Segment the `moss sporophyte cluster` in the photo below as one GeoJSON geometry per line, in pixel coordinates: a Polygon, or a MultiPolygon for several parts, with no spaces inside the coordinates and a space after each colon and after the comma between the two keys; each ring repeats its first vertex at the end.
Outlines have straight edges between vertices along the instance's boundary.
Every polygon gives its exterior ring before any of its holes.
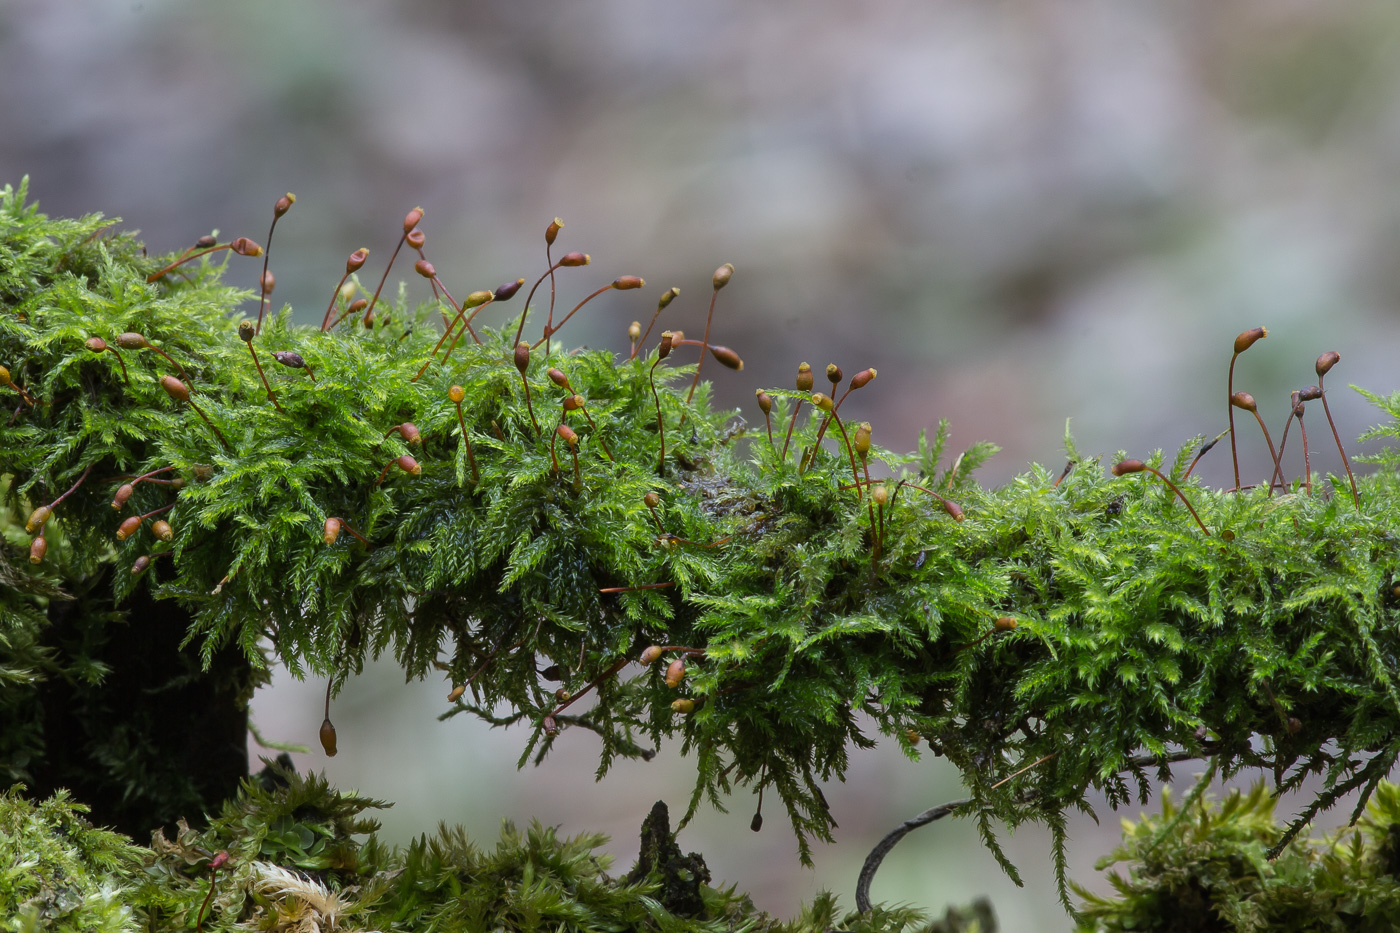
{"type": "MultiPolygon", "coordinates": [[[[163,732],[158,715],[93,698],[124,671],[110,653],[162,620],[186,646],[143,690],[206,689],[198,708],[242,709],[271,662],[328,682],[323,744],[335,753],[329,698],[371,658],[390,651],[410,678],[442,671],[452,680],[449,712],[524,725],[523,762],[544,757],[561,729],[596,733],[602,777],[612,761],[678,738],[697,772],[686,820],[741,788],[784,808],[802,856],[835,825],[820,784],[843,777],[850,752],[886,740],[948,758],[961,770],[970,800],[958,806],[1002,861],[994,830],[1034,820],[1049,825],[1064,891],[1064,813],[1101,795],[1117,808],[1185,760],[1206,763],[1188,812],[1210,779],[1263,768],[1283,790],[1321,773],[1324,788],[1269,845],[1274,856],[1315,813],[1356,790],[1360,810],[1399,755],[1400,516],[1394,447],[1354,481],[1305,473],[1304,403],[1328,398],[1312,386],[1295,394],[1273,475],[1217,491],[1191,475],[1203,438],[1190,439],[1171,461],[1081,458],[1067,434],[1065,471],[1035,466],[996,490],[979,486],[973,472],[997,448],[984,443],[950,456],[945,423],[911,455],[879,447],[870,426],[842,420],[841,401],[876,378],[875,369],[765,379],[756,396],[763,421],[713,409],[700,366],[738,380],[739,354],[710,340],[724,328],[711,299],[701,339],[651,330],[678,292],[663,291],[650,327],[633,324],[625,351],[571,349],[557,333],[593,297],[646,284],[623,275],[555,314],[556,293],[595,286],[586,253],[552,254],[560,224],[548,228],[547,274],[455,299],[432,264],[418,209],[409,213],[395,254],[412,249],[422,286],[386,288],[391,268],[360,283],[368,251],[354,251],[318,325],[295,325],[268,300],[275,282],[262,244],[206,238],[178,257],[147,257],[137,240],[98,218],[51,220],[26,203],[24,186],[0,198],[0,389],[15,405],[0,415],[5,547],[0,554],[0,775],[43,788],[87,780],[115,809],[143,801],[154,825],[217,810],[230,788],[173,771],[141,748],[163,732]],[[86,759],[51,729],[55,683],[63,687],[86,759]],[[222,284],[226,272],[259,280],[258,293],[222,284]]],[[[1232,384],[1232,447],[1264,439],[1233,413],[1258,407],[1232,384]]],[[[1367,397],[1393,419],[1366,436],[1396,437],[1400,395],[1367,397]]],[[[451,838],[392,858],[448,860],[451,838]]],[[[188,877],[209,881],[207,857],[187,850],[188,877]]],[[[912,923],[912,915],[875,912],[859,923],[912,923]]],[[[1313,413],[1311,449],[1333,440],[1313,413]]],[[[728,264],[714,273],[713,300],[734,273],[728,264]]],[[[1236,357],[1265,333],[1241,334],[1236,357]]]]}

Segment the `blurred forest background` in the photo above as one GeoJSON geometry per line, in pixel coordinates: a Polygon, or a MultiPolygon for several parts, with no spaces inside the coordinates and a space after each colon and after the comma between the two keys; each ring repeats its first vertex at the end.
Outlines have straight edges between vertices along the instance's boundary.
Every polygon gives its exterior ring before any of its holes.
{"type": "MultiPolygon", "coordinates": [[[[1387,0],[1147,0],[899,0],[676,4],[597,0],[563,3],[325,0],[75,2],[0,0],[0,183],[32,176],[32,192],[51,215],[101,211],[141,230],[152,251],[180,250],[211,229],[264,242],[274,200],[287,190],[300,198],[275,238],[276,304],[291,303],[303,323],[318,320],[350,249],[367,245],[378,276],[410,207],[424,206],[428,254],[456,294],[543,271],[543,229],[557,214],[567,222],[559,246],[591,252],[594,266],[561,277],[563,301],[627,272],[645,276],[649,287],[596,302],[572,324],[568,340],[625,348],[627,322],[647,317],[665,287],[683,289],[665,324],[702,329],[711,270],[729,260],[739,270],[720,301],[714,339],[739,349],[748,364],[742,375],[711,367],[721,405],[751,409],[755,386],[789,386],[797,362],[879,368],[880,379],[850,400],[851,419],[873,421],[877,443],[911,450],[920,429],[948,416],[958,446],[987,438],[1004,446],[982,479],[1002,483],[1035,460],[1058,472],[1066,417],[1084,453],[1141,455],[1225,428],[1225,373],[1235,333],[1263,323],[1271,336],[1240,362],[1236,381],[1281,426],[1289,390],[1314,381],[1312,359],[1327,348],[1341,352],[1333,405],[1344,439],[1378,419],[1344,384],[1394,391],[1400,331],[1400,6],[1387,0]]],[[[541,769],[514,770],[524,733],[492,731],[462,718],[439,724],[448,684],[405,684],[390,664],[350,683],[334,707],[342,754],[295,756],[341,785],[397,802],[382,821],[397,842],[442,820],[462,823],[489,845],[502,818],[610,832],[618,871],[635,858],[637,826],[655,798],[683,809],[691,770],[671,749],[594,784],[595,736],[569,733],[541,769]]],[[[957,774],[941,760],[909,761],[885,743],[854,757],[848,783],[826,789],[841,830],[806,872],[776,808],[761,835],[748,832],[753,800],[738,796],[728,817],[706,807],[680,841],[706,856],[717,880],[751,890],[760,906],[787,917],[823,886],[850,901],[859,865],[873,841],[900,820],[959,793],[957,774]]],[[[1064,930],[1069,920],[1054,905],[1047,835],[1030,828],[1009,841],[1028,888],[1017,892],[982,849],[972,826],[954,822],[916,832],[886,861],[873,895],[934,908],[989,893],[1007,930],[1064,930]]],[[[314,747],[323,685],[279,677],[255,702],[255,721],[268,737],[314,747]]],[[[1092,864],[1117,841],[1117,819],[1105,809],[1103,828],[1084,817],[1072,822],[1074,876],[1104,891],[1092,864]]],[[[1247,475],[1262,478],[1267,452],[1245,432],[1247,475]]],[[[1202,463],[1206,480],[1226,483],[1230,458],[1217,452],[1202,463]]],[[[230,281],[254,288],[257,269],[235,262],[230,281]]],[[[428,296],[405,262],[410,295],[428,296]]]]}

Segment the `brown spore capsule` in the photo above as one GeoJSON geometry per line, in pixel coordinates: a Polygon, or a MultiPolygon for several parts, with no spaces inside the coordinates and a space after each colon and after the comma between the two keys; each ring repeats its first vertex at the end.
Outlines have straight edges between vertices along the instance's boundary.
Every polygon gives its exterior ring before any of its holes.
{"type": "Polygon", "coordinates": [[[712,276],[712,286],[715,291],[720,290],[728,284],[735,270],[733,265],[729,263],[725,263],[717,269],[712,276]]]}
{"type": "Polygon", "coordinates": [[[649,665],[660,659],[663,653],[662,647],[657,645],[650,645],[642,653],[639,660],[642,665],[649,665]]]}
{"type": "Polygon", "coordinates": [[[645,286],[645,280],[637,276],[631,275],[624,275],[615,279],[612,284],[612,288],[619,290],[628,290],[640,288],[645,286]]]}
{"type": "Polygon", "coordinates": [[[1235,407],[1252,412],[1257,412],[1257,406],[1253,397],[1247,392],[1240,391],[1235,393],[1231,396],[1231,404],[1235,407]]]}
{"type": "Polygon", "coordinates": [[[843,373],[840,367],[833,363],[826,366],[826,375],[828,379],[834,387],[840,384],[843,377],[843,373]]]}
{"type": "Polygon", "coordinates": [[[1233,349],[1236,354],[1243,353],[1253,345],[1258,340],[1268,336],[1268,330],[1262,326],[1249,329],[1239,334],[1235,340],[1233,349]]]}
{"type": "Polygon", "coordinates": [[[677,688],[683,680],[686,672],[684,660],[680,658],[676,658],[669,664],[665,674],[664,680],[667,687],[673,689],[677,688]]]}
{"type": "Polygon", "coordinates": [[[29,558],[31,563],[37,565],[43,561],[47,550],[47,542],[42,535],[32,539],[29,551],[29,558]]]}
{"type": "Polygon", "coordinates": [[[448,391],[448,396],[451,401],[459,405],[465,398],[465,392],[463,387],[459,385],[452,385],[448,391]]]}
{"type": "Polygon", "coordinates": [[[271,270],[266,270],[261,274],[260,279],[261,290],[264,295],[269,295],[274,291],[276,283],[275,277],[271,270]]]}
{"type": "MultiPolygon", "coordinates": [[[[85,346],[91,351],[95,353],[99,353],[104,351],[108,348],[106,343],[101,337],[90,337],[85,342],[85,346]]],[[[9,380],[8,375],[8,370],[5,370],[4,384],[8,384],[9,380]]]]}
{"type": "Polygon", "coordinates": [[[111,504],[113,509],[120,511],[131,497],[134,493],[134,485],[130,483],[125,483],[117,489],[111,504]]]}
{"type": "Polygon", "coordinates": [[[415,476],[421,474],[421,467],[414,458],[408,455],[402,455],[395,460],[401,470],[415,476]]]}
{"type": "Polygon", "coordinates": [[[339,518],[331,517],[325,520],[323,532],[323,540],[325,544],[330,545],[334,544],[338,538],[342,528],[342,523],[339,518]]]}
{"type": "Polygon", "coordinates": [[[124,520],[119,526],[115,534],[118,541],[123,541],[137,531],[141,525],[142,519],[140,516],[131,516],[124,520]]]}
{"type": "Polygon", "coordinates": [[[547,371],[548,378],[556,385],[562,388],[569,388],[569,383],[568,377],[560,370],[551,366],[547,371]]]}
{"type": "Polygon", "coordinates": [[[32,511],[26,522],[25,529],[27,533],[33,533],[43,525],[52,515],[52,510],[50,506],[45,505],[37,508],[32,511]]]}
{"type": "Polygon", "coordinates": [[[416,250],[421,250],[426,241],[426,236],[423,231],[416,229],[405,236],[405,242],[412,248],[416,250]]]}
{"type": "Polygon", "coordinates": [[[565,223],[560,218],[556,217],[547,227],[545,235],[546,242],[548,246],[552,246],[565,223]]]}
{"type": "Polygon", "coordinates": [[[755,394],[760,410],[766,415],[770,414],[772,409],[773,401],[771,397],[761,389],[757,389],[755,394]]]}
{"type": "Polygon", "coordinates": [[[516,280],[503,284],[496,289],[494,293],[494,301],[501,302],[507,301],[511,298],[518,292],[525,282],[524,278],[519,278],[516,280]]]}
{"type": "Polygon", "coordinates": [[[131,569],[131,575],[138,576],[150,567],[151,559],[149,555],[141,555],[133,563],[131,569]]]}
{"type": "Polygon", "coordinates": [[[872,499],[876,506],[882,507],[888,503],[889,495],[887,488],[882,484],[874,487],[871,494],[872,499]]]}
{"type": "Polygon", "coordinates": [[[1122,476],[1127,474],[1141,472],[1145,469],[1145,465],[1141,460],[1133,459],[1125,459],[1115,464],[1112,468],[1112,472],[1114,476],[1122,476]]]}
{"type": "Polygon", "coordinates": [[[415,270],[420,276],[429,279],[433,279],[436,275],[435,268],[432,263],[423,258],[414,263],[415,270]]]}
{"type": "Polygon", "coordinates": [[[528,370],[530,358],[530,347],[529,343],[525,341],[521,341],[517,345],[514,351],[514,365],[523,376],[528,370]]]}
{"type": "Polygon", "coordinates": [[[658,359],[663,360],[669,356],[675,336],[673,332],[669,331],[664,331],[661,335],[660,344],[658,348],[658,359]]]}
{"type": "Polygon", "coordinates": [[[868,422],[864,422],[859,425],[854,433],[853,444],[857,454],[863,457],[868,455],[871,445],[871,427],[868,422]]]}
{"type": "Polygon", "coordinates": [[[256,335],[256,329],[254,323],[245,319],[239,325],[238,330],[239,338],[246,342],[251,342],[256,335]]]}
{"type": "Polygon", "coordinates": [[[831,398],[827,395],[823,393],[814,393],[811,397],[811,404],[822,411],[831,412],[834,406],[831,398]]]}
{"type": "Polygon", "coordinates": [[[862,388],[877,376],[877,371],[873,368],[868,368],[857,373],[851,378],[850,387],[853,390],[862,388]]]}
{"type": "Polygon", "coordinates": [[[581,252],[570,252],[560,259],[559,265],[565,267],[579,267],[587,265],[591,262],[591,255],[581,252]]]}
{"type": "Polygon", "coordinates": [[[585,398],[581,395],[575,394],[565,398],[563,402],[563,407],[565,411],[576,411],[584,408],[585,404],[585,398]]]}
{"type": "Polygon", "coordinates": [[[205,235],[200,237],[196,240],[194,245],[196,249],[208,249],[214,247],[217,243],[217,238],[211,235],[205,235]]]}
{"type": "Polygon", "coordinates": [[[152,523],[152,532],[160,541],[169,542],[173,540],[174,535],[172,526],[166,520],[158,520],[152,523]]]}
{"type": "Polygon", "coordinates": [[[650,491],[644,497],[644,503],[650,508],[656,508],[661,502],[659,494],[654,491],[650,491]]]}
{"type": "Polygon", "coordinates": [[[277,362],[290,368],[301,369],[306,367],[304,359],[301,355],[292,351],[275,351],[272,355],[277,362]]]}
{"type": "Polygon", "coordinates": [[[239,237],[232,241],[229,248],[234,252],[245,257],[255,258],[263,255],[263,250],[261,246],[247,237],[239,237]]]}
{"type": "Polygon", "coordinates": [[[556,429],[556,433],[560,439],[564,440],[570,447],[575,447],[579,441],[576,432],[566,424],[559,424],[556,429]]]}
{"type": "Polygon", "coordinates": [[[456,685],[450,692],[447,697],[448,702],[454,703],[461,699],[465,692],[465,685],[456,685]]]}
{"type": "Polygon", "coordinates": [[[161,377],[160,381],[163,388],[169,396],[178,401],[189,402],[190,395],[188,387],[176,377],[166,375],[161,377]]]}
{"type": "Polygon", "coordinates": [[[368,248],[359,248],[351,253],[346,263],[346,275],[352,274],[360,269],[367,260],[369,253],[368,248]]]}
{"type": "Polygon", "coordinates": [[[672,287],[661,296],[658,302],[657,312],[665,309],[680,293],[679,287],[672,287]]]}
{"type": "Polygon", "coordinates": [[[403,231],[405,236],[414,230],[422,219],[424,213],[422,207],[416,207],[405,215],[403,223],[403,231]]]}
{"type": "Polygon", "coordinates": [[[814,378],[812,374],[810,365],[804,362],[799,365],[796,380],[796,390],[804,392],[810,392],[814,385],[814,378]]]}
{"type": "Polygon", "coordinates": [[[1335,351],[1329,351],[1320,355],[1317,359],[1315,365],[1315,370],[1320,379],[1323,376],[1340,361],[1340,354],[1335,351]]]}
{"type": "Polygon", "coordinates": [[[276,218],[280,218],[287,213],[295,202],[296,198],[294,194],[289,192],[275,201],[274,212],[276,218]]]}
{"type": "Polygon", "coordinates": [[[143,349],[148,346],[148,341],[142,334],[133,332],[125,332],[117,336],[116,340],[116,344],[123,349],[136,350],[143,349]]]}
{"type": "Polygon", "coordinates": [[[711,345],[710,350],[715,359],[723,365],[735,371],[742,371],[744,367],[743,361],[735,351],[728,347],[717,345],[711,345]]]}
{"type": "Polygon", "coordinates": [[[1015,618],[1008,616],[1003,616],[996,619],[994,623],[994,628],[998,631],[1010,631],[1018,628],[1018,623],[1015,618]]]}
{"type": "Polygon", "coordinates": [[[695,702],[688,698],[680,698],[672,702],[671,707],[674,712],[681,715],[688,715],[694,712],[695,706],[695,702]]]}
{"type": "Polygon", "coordinates": [[[325,753],[328,757],[335,757],[337,753],[337,739],[335,727],[329,718],[324,718],[319,730],[319,739],[325,753]]]}

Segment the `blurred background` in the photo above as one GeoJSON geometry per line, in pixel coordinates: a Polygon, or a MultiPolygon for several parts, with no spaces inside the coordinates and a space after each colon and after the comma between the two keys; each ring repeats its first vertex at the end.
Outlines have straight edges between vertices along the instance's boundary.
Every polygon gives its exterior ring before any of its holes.
{"type": "MultiPolygon", "coordinates": [[[[1001,483],[1035,460],[1059,470],[1066,417],[1084,454],[1145,453],[1225,428],[1225,377],[1234,335],[1262,323],[1271,336],[1238,363],[1236,387],[1252,391],[1270,424],[1283,423],[1288,390],[1315,381],[1311,362],[1322,350],[1339,350],[1333,408],[1345,439],[1379,418],[1343,385],[1395,390],[1400,226],[1400,6],[1386,0],[1147,0],[875,0],[857,5],[809,0],[667,4],[614,0],[550,3],[357,0],[66,2],[0,0],[0,184],[31,175],[31,193],[51,215],[102,212],[140,230],[153,253],[181,249],[212,229],[265,242],[273,201],[288,190],[300,199],[275,234],[276,301],[318,320],[350,250],[366,245],[377,277],[410,207],[424,206],[428,256],[457,295],[544,270],[543,230],[556,215],[567,221],[558,247],[591,252],[594,265],[560,276],[561,300],[576,299],[623,272],[646,277],[647,290],[607,295],[570,323],[570,341],[625,349],[627,322],[647,318],[664,288],[682,288],[663,324],[701,331],[713,268],[728,260],[739,270],[719,301],[713,338],[745,356],[742,376],[710,365],[722,406],[751,406],[755,386],[790,386],[797,362],[880,368],[880,378],[846,403],[886,447],[912,449],[920,429],[950,417],[957,449],[984,438],[1004,446],[982,479],[1001,483]]],[[[654,799],[684,810],[692,773],[673,748],[594,783],[595,736],[567,733],[543,768],[515,771],[523,731],[493,732],[461,718],[439,724],[448,684],[406,684],[389,664],[348,685],[334,707],[342,754],[296,756],[343,786],[397,802],[383,817],[391,841],[456,821],[490,845],[503,818],[609,832],[618,872],[635,859],[637,827],[654,799]]],[[[717,882],[736,883],[782,917],[826,887],[850,905],[858,868],[874,839],[919,810],[959,795],[958,776],[940,760],[909,761],[890,743],[854,756],[847,782],[825,791],[842,828],[807,871],[775,806],[761,835],[748,832],[753,800],[739,796],[727,817],[706,806],[680,842],[705,855],[717,882]]],[[[1055,906],[1047,833],[1025,828],[1008,842],[1027,888],[1012,887],[967,825],[952,821],[916,832],[886,860],[873,895],[935,909],[987,893],[1007,930],[1065,930],[1069,919],[1055,906]]],[[[268,738],[314,745],[323,687],[279,675],[253,711],[268,738]]],[[[1108,888],[1092,866],[1118,839],[1117,819],[1071,821],[1073,876],[1096,891],[1108,888]]],[[[1262,480],[1268,455],[1245,434],[1244,470],[1262,480]]],[[[1205,479],[1228,484],[1228,455],[1204,460],[1205,479]]],[[[230,281],[253,288],[256,263],[234,263],[230,281]]],[[[410,294],[427,291],[404,263],[410,294]]]]}

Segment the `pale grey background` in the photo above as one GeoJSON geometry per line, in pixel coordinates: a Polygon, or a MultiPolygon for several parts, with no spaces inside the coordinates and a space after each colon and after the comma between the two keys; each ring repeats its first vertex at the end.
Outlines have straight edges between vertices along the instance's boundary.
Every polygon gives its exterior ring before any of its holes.
{"type": "MultiPolygon", "coordinates": [[[[3,0],[0,4],[0,182],[31,174],[33,193],[52,214],[100,210],[142,230],[153,250],[178,249],[212,228],[263,240],[274,199],[289,189],[300,199],[275,236],[276,297],[316,318],[350,249],[368,245],[381,269],[406,209],[425,206],[429,256],[457,293],[541,270],[541,231],[556,214],[568,222],[560,246],[590,251],[596,264],[569,277],[564,295],[580,295],[622,272],[646,276],[649,291],[601,300],[577,319],[573,339],[613,347],[671,283],[684,290],[667,321],[698,330],[711,269],[728,260],[739,269],[720,306],[714,339],[742,350],[744,374],[715,373],[724,405],[750,405],[755,385],[788,385],[796,362],[880,368],[880,378],[848,403],[889,447],[912,448],[919,428],[951,417],[957,443],[989,438],[1005,446],[984,477],[1003,481],[1033,459],[1058,466],[1065,417],[1086,453],[1145,452],[1224,427],[1224,374],[1233,335],[1261,323],[1273,334],[1240,362],[1239,385],[1254,393],[1270,423],[1281,423],[1287,390],[1313,380],[1310,361],[1325,348],[1344,355],[1332,382],[1395,389],[1400,215],[1400,7],[1386,0],[1154,0],[899,0],[676,4],[613,0],[560,3],[332,0],[122,3],[3,0]]],[[[654,798],[683,806],[690,769],[670,755],[593,784],[594,739],[569,734],[543,769],[513,770],[523,735],[437,721],[446,685],[404,684],[384,666],[348,686],[335,711],[342,755],[299,757],[340,784],[399,802],[384,820],[394,841],[447,819],[489,843],[502,817],[611,832],[620,870],[635,856],[635,828],[654,798]]],[[[884,747],[855,756],[848,784],[827,790],[842,830],[807,873],[775,807],[761,835],[747,832],[752,800],[738,797],[728,818],[706,809],[682,841],[705,854],[718,879],[750,889],[761,906],[786,916],[823,885],[850,899],[857,867],[872,839],[902,818],[958,793],[957,777],[939,762],[911,763],[884,747]]],[[[885,865],[875,896],[934,908],[989,892],[1007,930],[1065,929],[1053,899],[1046,834],[1023,830],[1010,843],[1029,888],[1012,889],[967,825],[940,825],[908,839],[885,865]]],[[[254,706],[268,736],[314,744],[322,686],[279,678],[254,706]]],[[[1074,820],[1074,875],[1102,891],[1091,865],[1118,837],[1111,813],[1102,829],[1074,820]]],[[[1335,395],[1344,438],[1376,419],[1362,402],[1335,395]]],[[[1229,459],[1213,454],[1204,475],[1225,480],[1229,459]]],[[[1252,444],[1247,469],[1261,476],[1266,453],[1252,444]]],[[[232,280],[254,284],[253,265],[236,266],[232,280]]]]}

